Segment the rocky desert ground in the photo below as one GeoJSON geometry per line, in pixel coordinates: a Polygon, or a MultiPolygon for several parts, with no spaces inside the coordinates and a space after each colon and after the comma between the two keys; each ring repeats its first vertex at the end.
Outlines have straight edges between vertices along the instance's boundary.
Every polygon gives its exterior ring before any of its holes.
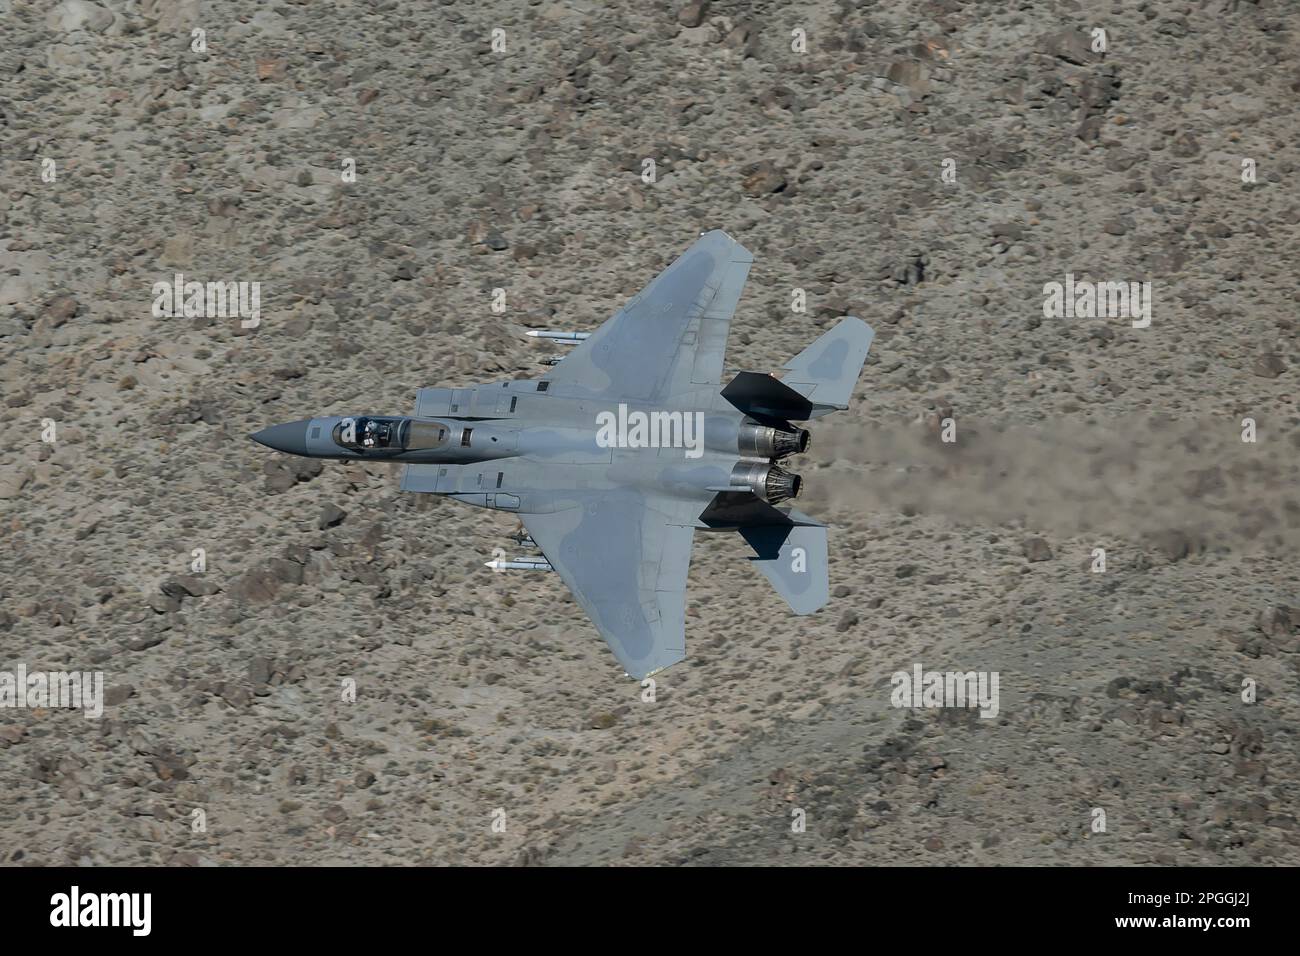
{"type": "Polygon", "coordinates": [[[0,669],[103,671],[107,703],[99,720],[65,707],[0,709],[0,858],[8,865],[1295,864],[1300,861],[1300,563],[1297,290],[1300,285],[1300,11],[1291,0],[899,0],[602,4],[583,0],[193,2],[0,0],[0,393],[6,419],[0,473],[0,669]],[[794,617],[747,562],[739,536],[697,535],[688,606],[688,660],[657,675],[653,699],[621,670],[554,574],[493,574],[481,565],[516,526],[510,517],[398,491],[398,468],[288,459],[248,441],[251,430],[321,412],[410,412],[417,388],[539,376],[562,349],[524,337],[528,328],[594,329],[707,228],[725,228],[756,255],[731,331],[728,368],[772,371],[845,313],[863,317],[878,333],[851,408],[814,424],[803,508],[831,523],[831,604],[810,618],[794,617]],[[925,670],[998,673],[999,712],[892,706],[893,674],[925,670]],[[1151,284],[1151,322],[1045,316],[1045,285],[1066,280],[1151,284]],[[260,319],[154,314],[154,286],[181,273],[187,280],[260,282],[260,319]]]}

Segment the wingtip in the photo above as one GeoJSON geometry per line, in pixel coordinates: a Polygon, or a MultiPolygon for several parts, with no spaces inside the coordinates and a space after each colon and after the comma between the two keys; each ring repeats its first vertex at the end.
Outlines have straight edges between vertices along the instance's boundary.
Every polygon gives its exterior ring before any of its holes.
{"type": "Polygon", "coordinates": [[[699,241],[714,240],[724,242],[729,245],[739,246],[739,242],[725,230],[719,229],[713,229],[700,233],[699,241]]]}
{"type": "Polygon", "coordinates": [[[846,315],[839,321],[838,326],[852,325],[860,328],[873,337],[875,333],[873,327],[864,320],[859,317],[851,315],[846,315]]]}

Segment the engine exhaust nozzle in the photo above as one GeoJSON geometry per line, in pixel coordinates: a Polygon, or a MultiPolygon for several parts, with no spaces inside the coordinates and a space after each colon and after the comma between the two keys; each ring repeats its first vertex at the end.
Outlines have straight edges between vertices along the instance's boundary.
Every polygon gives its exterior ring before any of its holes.
{"type": "Polygon", "coordinates": [[[742,455],[773,459],[779,459],[795,454],[801,454],[807,451],[810,445],[811,435],[807,429],[798,428],[788,431],[752,422],[745,422],[741,427],[738,440],[738,450],[742,455]]]}
{"type": "Polygon", "coordinates": [[[734,487],[746,487],[761,499],[769,503],[773,503],[797,497],[801,493],[802,479],[799,475],[788,472],[774,464],[759,462],[739,462],[732,468],[731,483],[734,487]]]}

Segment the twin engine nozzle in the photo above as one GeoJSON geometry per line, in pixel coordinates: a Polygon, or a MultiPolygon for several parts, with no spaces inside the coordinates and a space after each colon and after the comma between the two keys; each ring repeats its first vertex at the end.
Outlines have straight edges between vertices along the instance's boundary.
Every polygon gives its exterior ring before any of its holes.
{"type": "Polygon", "coordinates": [[[768,461],[743,461],[732,467],[731,484],[736,487],[746,487],[765,502],[772,503],[797,497],[800,493],[802,481],[801,476],[785,471],[775,462],[790,455],[805,453],[810,446],[811,434],[807,429],[797,428],[786,430],[746,420],[741,426],[738,438],[739,451],[743,456],[764,459],[768,461]]]}

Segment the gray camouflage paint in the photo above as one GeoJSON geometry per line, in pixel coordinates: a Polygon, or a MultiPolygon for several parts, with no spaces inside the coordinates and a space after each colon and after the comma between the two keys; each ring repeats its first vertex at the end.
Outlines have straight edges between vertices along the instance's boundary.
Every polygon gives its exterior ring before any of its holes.
{"type": "MultiPolygon", "coordinates": [[[[278,450],[320,458],[388,460],[407,463],[402,490],[445,495],[472,505],[517,513],[535,543],[581,604],[628,674],[639,679],[684,658],[685,588],[695,530],[740,530],[756,552],[751,560],[799,615],[814,612],[828,600],[826,528],[796,510],[766,506],[750,491],[729,491],[733,466],[756,459],[739,451],[742,425],[754,421],[719,394],[728,327],[753,259],[748,251],[723,231],[707,233],[541,379],[500,382],[459,389],[420,389],[414,418],[446,424],[450,439],[437,449],[347,449],[333,442],[332,430],[345,416],[326,416],[273,426],[250,437],[278,450]],[[698,413],[703,416],[704,454],[687,458],[685,448],[607,448],[597,442],[597,414],[616,411],[621,402],[632,411],[698,413]],[[465,428],[472,429],[469,446],[460,443],[465,428]]],[[[862,320],[847,317],[787,364],[782,381],[810,400],[814,418],[847,405],[874,334],[862,320]]]]}

